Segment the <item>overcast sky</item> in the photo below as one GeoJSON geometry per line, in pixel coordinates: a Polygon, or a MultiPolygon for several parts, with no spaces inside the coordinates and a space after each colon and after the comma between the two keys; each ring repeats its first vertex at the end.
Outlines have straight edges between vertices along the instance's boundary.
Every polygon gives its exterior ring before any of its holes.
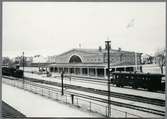
{"type": "Polygon", "coordinates": [[[98,46],[102,46],[103,49],[108,36],[111,41],[111,46],[113,49],[122,48],[122,50],[126,50],[139,52],[143,53],[154,54],[155,51],[160,48],[164,48],[166,43],[165,42],[165,3],[157,3],[159,2],[151,3],[141,2],[135,3],[125,2],[127,3],[101,2],[83,2],[85,3],[77,2],[79,3],[71,2],[51,2],[53,3],[45,2],[39,3],[31,2],[28,3],[24,2],[4,2],[3,5],[3,56],[8,56],[12,57],[22,55],[23,50],[26,56],[33,56],[39,54],[46,56],[57,55],[74,48],[79,48],[79,43],[82,48],[98,48],[98,46]]]}

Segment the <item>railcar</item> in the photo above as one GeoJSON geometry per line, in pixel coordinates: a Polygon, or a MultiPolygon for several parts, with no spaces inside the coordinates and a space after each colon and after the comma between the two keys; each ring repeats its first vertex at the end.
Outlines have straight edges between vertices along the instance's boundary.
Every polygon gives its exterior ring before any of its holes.
{"type": "Polygon", "coordinates": [[[2,67],[2,75],[15,77],[19,78],[23,78],[23,70],[19,70],[18,68],[10,67],[2,67]]]}
{"type": "Polygon", "coordinates": [[[162,77],[164,77],[164,75],[160,74],[153,74],[147,73],[131,72],[113,72],[112,75],[111,83],[112,83],[118,87],[119,87],[129,86],[135,89],[139,88],[143,88],[148,90],[151,91],[163,90],[162,87],[162,77]]]}

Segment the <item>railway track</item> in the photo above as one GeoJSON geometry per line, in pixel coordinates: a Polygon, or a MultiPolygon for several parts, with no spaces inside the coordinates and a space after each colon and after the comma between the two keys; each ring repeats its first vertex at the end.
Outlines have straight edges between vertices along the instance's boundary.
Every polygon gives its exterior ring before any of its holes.
{"type": "MultiPolygon", "coordinates": [[[[155,110],[157,109],[152,109],[140,106],[136,106],[134,105],[123,103],[114,101],[110,101],[110,104],[121,107],[123,107],[137,110],[150,113],[155,114],[162,116],[166,115],[165,114],[165,111],[155,110]]],[[[108,100],[106,99],[93,96],[82,94],[70,91],[67,91],[64,93],[68,94],[72,94],[78,97],[79,97],[92,100],[108,104],[108,100]]],[[[54,91],[57,91],[62,92],[60,91],[62,90],[51,87],[47,86],[42,86],[39,84],[33,84],[31,85],[37,86],[43,88],[43,87],[47,89],[50,89],[54,91]]]]}
{"type": "MultiPolygon", "coordinates": [[[[158,99],[154,99],[146,97],[139,96],[127,94],[120,93],[114,92],[110,92],[111,97],[119,98],[123,99],[128,100],[139,102],[150,104],[160,106],[165,106],[165,100],[158,99]]],[[[108,96],[108,91],[97,89],[92,88],[88,88],[80,86],[72,85],[68,84],[64,84],[64,87],[71,89],[74,89],[79,91],[83,91],[91,93],[93,93],[101,95],[108,96]]],[[[61,83],[60,83],[49,81],[38,79],[25,77],[26,80],[28,80],[36,82],[43,83],[47,84],[61,87],[61,83]]]]}
{"type": "MultiPolygon", "coordinates": [[[[122,107],[133,109],[141,111],[150,113],[155,114],[162,116],[164,116],[165,115],[165,111],[155,110],[157,109],[152,109],[140,106],[137,106],[129,104],[118,102],[114,101],[110,101],[110,104],[117,106],[122,107]]],[[[71,93],[78,96],[79,97],[86,98],[87,99],[91,99],[92,101],[92,99],[96,101],[102,102],[107,104],[108,102],[108,100],[106,99],[95,97],[87,95],[83,95],[82,93],[82,95],[77,93],[71,93]]]]}
{"type": "MultiPolygon", "coordinates": [[[[165,111],[158,110],[145,107],[133,105],[132,104],[128,104],[120,102],[114,101],[110,101],[110,104],[113,105],[126,108],[132,109],[136,110],[150,113],[158,115],[163,116],[165,115],[165,111]]],[[[84,94],[82,94],[70,91],[65,91],[65,93],[70,95],[72,94],[78,97],[79,97],[92,100],[108,104],[108,100],[103,98],[92,96],[84,94]]],[[[38,82],[36,83],[31,82],[33,81],[26,81],[26,83],[35,87],[39,87],[41,88],[50,90],[56,92],[61,92],[61,89],[57,89],[57,88],[44,85],[38,84],[38,82]]],[[[21,83],[21,80],[17,80],[20,81],[21,83]]],[[[9,78],[12,79],[14,78],[9,78]]]]}
{"type": "MultiPolygon", "coordinates": [[[[104,85],[105,84],[109,81],[108,80],[104,78],[100,77],[91,77],[81,76],[73,75],[65,74],[65,76],[63,77],[71,79],[69,78],[72,78],[74,80],[78,80],[82,82],[90,82],[94,84],[100,83],[104,85]]],[[[150,92],[154,92],[152,91],[150,91],[146,89],[142,88],[138,88],[136,89],[134,87],[133,90],[139,90],[150,92]]],[[[118,87],[121,88],[132,89],[132,87],[126,86],[122,86],[124,87],[118,87]]],[[[159,90],[155,92],[163,94],[165,93],[165,91],[159,90]]],[[[59,77],[59,78],[62,76],[58,75],[56,76],[52,76],[55,78],[59,77]]],[[[113,86],[115,85],[111,83],[112,87],[113,86]]],[[[38,73],[36,72],[36,74],[40,74],[38,73]]],[[[32,72],[27,72],[30,73],[32,72]]]]}
{"type": "MultiPolygon", "coordinates": [[[[73,80],[77,80],[85,82],[85,81],[95,83],[95,84],[98,83],[105,84],[109,81],[108,80],[103,78],[99,78],[89,77],[89,78],[81,76],[72,76],[73,80]]],[[[146,89],[142,88],[135,89],[133,88],[133,90],[140,90],[149,92],[153,92],[154,91],[150,91],[146,89]]],[[[126,86],[122,86],[124,87],[118,87],[121,88],[132,89],[132,87],[126,86]]],[[[157,92],[163,94],[165,93],[165,91],[159,90],[155,92],[157,92]]],[[[69,78],[68,74],[66,77],[69,78]]],[[[59,77],[61,76],[57,76],[55,77],[59,77]]],[[[115,85],[111,83],[113,86],[115,85]]]]}

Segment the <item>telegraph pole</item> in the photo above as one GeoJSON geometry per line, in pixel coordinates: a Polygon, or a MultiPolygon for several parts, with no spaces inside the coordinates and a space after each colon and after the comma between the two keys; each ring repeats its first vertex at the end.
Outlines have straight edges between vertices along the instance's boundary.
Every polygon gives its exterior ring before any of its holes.
{"type": "Polygon", "coordinates": [[[61,78],[62,84],[61,82],[62,86],[62,92],[61,90],[62,93],[62,97],[64,94],[64,87],[63,80],[64,76],[64,72],[63,70],[61,74],[61,78]]]}
{"type": "Polygon", "coordinates": [[[108,58],[108,117],[112,116],[111,115],[111,107],[110,104],[111,106],[110,101],[110,54],[111,44],[110,46],[111,41],[105,41],[105,45],[107,50],[108,58]]]}
{"type": "Polygon", "coordinates": [[[134,51],[135,55],[135,71],[137,71],[137,66],[138,68],[137,63],[137,53],[135,52],[134,51]]]}
{"type": "Polygon", "coordinates": [[[23,64],[22,63],[23,67],[23,88],[24,86],[24,51],[23,54],[23,58],[22,62],[23,64]]]}

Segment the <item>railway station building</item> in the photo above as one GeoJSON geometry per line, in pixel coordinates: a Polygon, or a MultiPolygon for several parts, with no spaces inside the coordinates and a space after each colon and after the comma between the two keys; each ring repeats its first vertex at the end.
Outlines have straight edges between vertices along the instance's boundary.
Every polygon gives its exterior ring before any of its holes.
{"type": "MultiPolygon", "coordinates": [[[[108,57],[107,54],[107,50],[103,49],[85,49],[80,48],[76,49],[73,49],[63,53],[55,57],[55,63],[48,65],[49,71],[53,73],[61,73],[63,70],[66,74],[75,75],[79,75],[86,76],[91,77],[89,76],[96,77],[106,77],[108,69],[107,68],[107,61],[108,57]]],[[[112,49],[110,51],[110,64],[111,64],[110,68],[126,65],[130,65],[141,64],[141,57],[142,53],[137,53],[128,51],[124,51],[120,49],[116,50],[112,49]]]]}

